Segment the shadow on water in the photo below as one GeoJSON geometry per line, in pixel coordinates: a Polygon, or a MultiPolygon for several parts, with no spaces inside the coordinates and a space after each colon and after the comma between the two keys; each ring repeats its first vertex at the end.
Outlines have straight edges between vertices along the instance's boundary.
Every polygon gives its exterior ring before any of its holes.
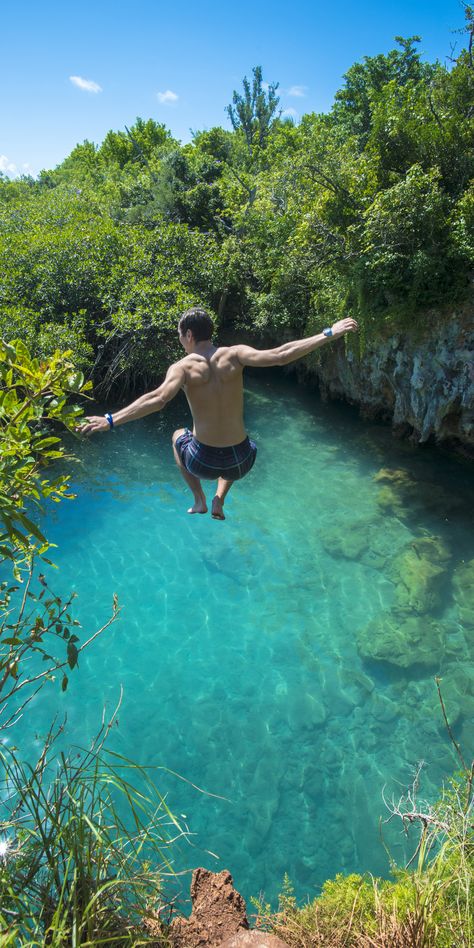
{"type": "MultiPolygon", "coordinates": [[[[469,745],[474,703],[474,673],[471,641],[474,624],[474,489],[470,467],[433,451],[394,441],[388,428],[360,421],[354,408],[326,403],[282,376],[263,374],[247,381],[247,426],[258,445],[258,461],[250,475],[229,493],[226,524],[185,514],[188,498],[173,461],[169,438],[174,429],[191,423],[186,403],[173,403],[166,412],[74,446],[81,464],[72,471],[77,500],[57,509],[48,534],[58,544],[55,583],[78,591],[77,614],[88,632],[102,622],[114,591],[124,607],[120,620],[85,658],[68,694],[59,698],[53,689],[35,711],[39,730],[59,707],[67,710],[71,734],[92,735],[104,701],[113,703],[123,683],[125,695],[113,746],[144,764],[162,764],[228,801],[217,801],[163,776],[172,807],[189,818],[195,847],[180,855],[181,864],[230,869],[246,898],[262,890],[273,899],[287,870],[300,896],[312,895],[325,879],[340,871],[388,872],[388,861],[378,836],[378,818],[383,815],[382,788],[400,795],[419,759],[427,759],[425,797],[435,797],[444,775],[456,769],[439,706],[433,675],[442,674],[448,713],[459,741],[469,745]]],[[[404,859],[400,828],[387,827],[387,840],[395,856],[404,859]]]]}

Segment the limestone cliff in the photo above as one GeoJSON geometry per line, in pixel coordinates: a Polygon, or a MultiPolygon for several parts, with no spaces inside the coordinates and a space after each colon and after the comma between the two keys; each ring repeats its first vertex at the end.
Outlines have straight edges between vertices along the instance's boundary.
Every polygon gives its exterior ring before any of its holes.
{"type": "Polygon", "coordinates": [[[366,417],[380,416],[390,420],[395,429],[421,443],[432,439],[461,448],[474,456],[474,301],[447,314],[425,313],[421,332],[419,317],[413,332],[408,329],[366,338],[364,351],[360,358],[342,340],[326,347],[302,370],[305,376],[316,376],[323,398],[341,398],[358,405],[366,417]]]}

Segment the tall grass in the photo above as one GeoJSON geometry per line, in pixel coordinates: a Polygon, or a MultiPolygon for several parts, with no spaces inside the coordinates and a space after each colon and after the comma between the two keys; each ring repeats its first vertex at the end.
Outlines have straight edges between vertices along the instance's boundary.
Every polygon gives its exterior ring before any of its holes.
{"type": "Polygon", "coordinates": [[[172,844],[187,833],[171,812],[156,787],[149,771],[104,748],[104,739],[113,723],[113,718],[101,730],[89,749],[65,755],[54,747],[63,727],[51,729],[38,760],[34,764],[24,763],[13,749],[2,747],[0,762],[3,771],[1,788],[3,819],[0,825],[0,942],[2,946],[32,948],[36,946],[133,946],[151,941],[144,926],[145,918],[164,919],[171,898],[165,884],[174,876],[172,844]]]}

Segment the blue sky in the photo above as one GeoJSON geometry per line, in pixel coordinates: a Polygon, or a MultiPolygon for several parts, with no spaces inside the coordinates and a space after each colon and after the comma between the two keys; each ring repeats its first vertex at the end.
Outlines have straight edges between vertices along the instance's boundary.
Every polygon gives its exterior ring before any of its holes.
{"type": "Polygon", "coordinates": [[[254,65],[261,64],[265,80],[280,82],[281,107],[297,117],[307,112],[328,110],[345,71],[363,56],[386,52],[394,46],[394,36],[422,35],[422,57],[444,62],[453,42],[463,43],[452,31],[463,26],[464,12],[460,0],[402,0],[395,6],[373,0],[361,0],[357,5],[344,0],[334,3],[318,0],[291,3],[241,0],[233,5],[203,0],[199,3],[141,0],[121,5],[119,0],[77,0],[76,4],[45,0],[41,4],[27,0],[15,9],[11,3],[1,12],[0,71],[3,97],[0,127],[0,169],[11,175],[53,167],[64,159],[77,142],[87,139],[99,143],[110,128],[117,129],[132,124],[138,115],[164,122],[178,140],[190,141],[192,130],[229,125],[224,109],[254,65]]]}

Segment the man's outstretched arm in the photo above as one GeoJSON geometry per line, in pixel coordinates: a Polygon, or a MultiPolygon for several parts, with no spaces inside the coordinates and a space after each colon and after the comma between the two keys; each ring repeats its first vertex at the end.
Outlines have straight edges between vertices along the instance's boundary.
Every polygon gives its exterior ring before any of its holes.
{"type": "MultiPolygon", "coordinates": [[[[114,427],[143,417],[151,413],[162,410],[168,402],[176,396],[185,383],[185,370],[179,362],[170,367],[162,384],[154,391],[144,394],[129,405],[115,412],[111,416],[114,427]]],[[[109,430],[112,426],[105,416],[88,416],[86,424],[80,427],[79,432],[87,435],[100,431],[109,430]]]]}
{"type": "Polygon", "coordinates": [[[328,336],[323,333],[310,337],[285,343],[281,346],[267,350],[260,350],[244,345],[236,346],[237,356],[241,364],[245,366],[266,367],[285,365],[302,358],[321,346],[350,332],[358,331],[358,324],[353,318],[347,318],[337,322],[331,327],[332,335],[328,336]]]}

